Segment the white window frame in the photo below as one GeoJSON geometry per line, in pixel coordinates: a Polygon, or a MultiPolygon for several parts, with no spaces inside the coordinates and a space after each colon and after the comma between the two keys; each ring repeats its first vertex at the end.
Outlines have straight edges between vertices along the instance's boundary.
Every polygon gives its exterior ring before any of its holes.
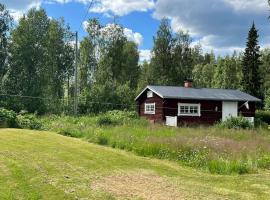
{"type": "Polygon", "coordinates": [[[155,103],[145,103],[145,109],[144,113],[147,114],[155,114],[155,103]],[[147,107],[149,106],[153,106],[154,108],[153,112],[152,110],[148,110],[147,107]]]}
{"type": "Polygon", "coordinates": [[[152,98],[153,96],[153,91],[149,90],[148,92],[147,90],[147,98],[152,98]]]}
{"type": "Polygon", "coordinates": [[[195,116],[200,117],[201,115],[201,104],[197,104],[185,103],[178,103],[178,116],[195,116]],[[188,111],[190,112],[187,113],[181,113],[181,109],[179,108],[182,106],[186,106],[188,107],[188,111]],[[190,107],[191,107],[194,106],[198,107],[198,113],[191,113],[190,111],[190,107]]]}

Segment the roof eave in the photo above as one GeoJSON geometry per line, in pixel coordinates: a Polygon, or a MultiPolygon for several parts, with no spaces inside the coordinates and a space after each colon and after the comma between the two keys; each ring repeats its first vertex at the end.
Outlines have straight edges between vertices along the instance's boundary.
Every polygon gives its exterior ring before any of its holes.
{"type": "Polygon", "coordinates": [[[219,101],[243,101],[256,102],[260,102],[263,100],[257,99],[252,100],[242,99],[226,99],[210,98],[200,98],[184,97],[178,97],[168,96],[164,96],[164,99],[182,99],[189,100],[187,99],[194,100],[204,100],[219,101]]]}
{"type": "Polygon", "coordinates": [[[140,96],[148,89],[150,90],[159,96],[159,97],[164,98],[164,96],[163,96],[158,92],[152,88],[150,87],[152,86],[146,86],[143,90],[135,99],[136,102],[140,96]]]}

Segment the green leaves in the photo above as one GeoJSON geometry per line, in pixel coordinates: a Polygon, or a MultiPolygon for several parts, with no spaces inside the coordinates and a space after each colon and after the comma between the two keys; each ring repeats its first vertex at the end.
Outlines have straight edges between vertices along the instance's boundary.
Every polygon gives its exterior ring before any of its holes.
{"type": "Polygon", "coordinates": [[[64,97],[64,82],[67,77],[68,72],[72,66],[73,62],[72,54],[73,50],[65,39],[68,30],[63,21],[50,20],[44,9],[31,9],[24,18],[21,18],[17,27],[12,31],[11,36],[10,55],[8,72],[7,72],[3,81],[3,88],[5,93],[10,94],[38,97],[40,99],[30,98],[8,99],[9,107],[18,111],[25,109],[31,112],[36,112],[43,113],[48,110],[52,111],[52,106],[51,108],[46,99],[58,99],[64,97]]]}

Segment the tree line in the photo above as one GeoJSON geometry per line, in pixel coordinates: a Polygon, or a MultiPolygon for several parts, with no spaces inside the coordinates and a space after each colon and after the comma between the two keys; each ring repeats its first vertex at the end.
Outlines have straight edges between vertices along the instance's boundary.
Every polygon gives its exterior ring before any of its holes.
{"type": "MultiPolygon", "coordinates": [[[[254,22],[248,34],[247,46],[244,52],[225,56],[217,56],[213,53],[204,53],[201,45],[192,45],[192,39],[188,33],[181,30],[175,33],[173,32],[168,19],[164,18],[161,22],[158,30],[154,38],[151,61],[140,63],[138,46],[133,42],[128,40],[121,25],[113,23],[104,25],[97,19],[89,19],[87,25],[87,35],[80,41],[78,61],[78,76],[79,110],[80,114],[101,112],[111,109],[136,109],[134,98],[146,85],[165,85],[182,86],[185,79],[193,79],[195,87],[224,88],[239,89],[266,100],[265,106],[270,105],[270,75],[270,49],[260,50],[258,43],[259,36],[254,22]]],[[[75,58],[74,45],[74,35],[63,19],[50,19],[43,9],[32,9],[14,25],[12,18],[4,5],[0,4],[0,77],[1,81],[0,94],[0,106],[18,111],[25,110],[30,112],[47,113],[72,112],[74,100],[74,62],[75,58]]]]}

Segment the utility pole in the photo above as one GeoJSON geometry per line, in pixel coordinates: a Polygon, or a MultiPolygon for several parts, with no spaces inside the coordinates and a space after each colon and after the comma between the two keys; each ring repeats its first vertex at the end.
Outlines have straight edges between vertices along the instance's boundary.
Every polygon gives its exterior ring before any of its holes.
{"type": "Polygon", "coordinates": [[[75,45],[75,80],[74,95],[74,115],[77,115],[78,111],[78,33],[76,30],[75,37],[76,38],[75,45]]]}

